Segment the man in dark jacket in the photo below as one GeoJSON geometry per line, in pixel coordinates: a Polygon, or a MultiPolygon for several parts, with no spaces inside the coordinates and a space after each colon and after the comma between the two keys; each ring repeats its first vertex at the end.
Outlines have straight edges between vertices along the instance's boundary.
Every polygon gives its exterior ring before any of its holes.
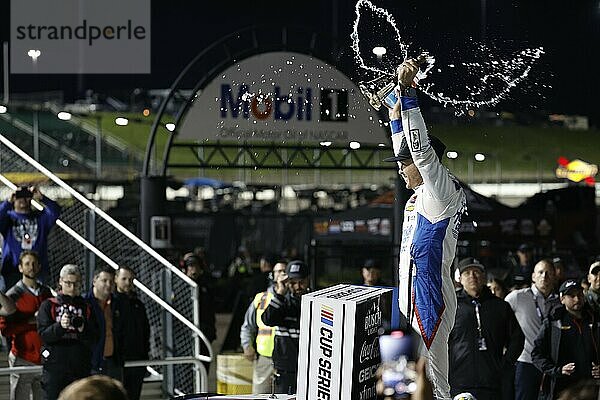
{"type": "Polygon", "coordinates": [[[83,377],[89,376],[91,367],[91,359],[92,347],[98,337],[96,322],[88,304],[80,295],[81,289],[81,273],[76,265],[68,264],[60,270],[59,293],[57,297],[48,299],[41,304],[37,317],[38,330],[42,341],[42,349],[41,353],[43,365],[42,386],[45,393],[45,400],[56,400],[61,391],[72,382],[83,377]]]}
{"type": "Polygon", "coordinates": [[[457,310],[455,324],[449,338],[449,380],[452,396],[466,392],[473,394],[479,400],[496,400],[508,398],[503,393],[503,373],[511,371],[524,346],[524,336],[509,304],[492,294],[486,285],[485,268],[476,258],[466,258],[459,263],[460,281],[463,287],[457,294],[457,310]]]}
{"type": "Polygon", "coordinates": [[[564,389],[582,380],[589,379],[600,379],[600,362],[597,344],[600,339],[600,329],[597,315],[589,306],[585,304],[583,290],[578,282],[574,280],[566,280],[559,288],[560,300],[564,307],[556,308],[544,322],[542,330],[534,343],[532,354],[533,364],[545,374],[543,389],[545,399],[553,399],[564,389]]]}
{"type": "Polygon", "coordinates": [[[296,393],[296,383],[298,360],[301,296],[308,292],[309,278],[309,268],[303,261],[295,260],[288,263],[285,273],[281,273],[277,278],[274,296],[262,315],[263,321],[267,326],[276,326],[274,346],[272,357],[275,370],[275,389],[276,393],[292,394],[296,393]]]}
{"type": "Polygon", "coordinates": [[[85,297],[89,303],[99,327],[99,339],[94,346],[92,356],[92,374],[104,374],[120,381],[123,381],[123,361],[121,355],[121,344],[119,343],[115,334],[121,328],[116,325],[121,321],[114,318],[117,313],[113,299],[113,294],[115,278],[115,272],[113,268],[109,266],[103,266],[97,268],[94,272],[92,288],[85,297]]]}
{"type": "MultiPolygon", "coordinates": [[[[120,344],[122,361],[141,360],[148,359],[150,339],[150,328],[145,307],[136,294],[134,283],[135,274],[131,268],[126,266],[120,266],[115,275],[116,291],[112,299],[115,305],[114,321],[117,328],[115,340],[120,344]]],[[[146,369],[145,367],[130,367],[123,370],[123,383],[130,400],[139,400],[146,369]]]]}
{"type": "Polygon", "coordinates": [[[216,328],[214,304],[214,297],[211,286],[209,283],[209,274],[206,270],[206,261],[199,256],[193,253],[186,253],[183,257],[181,263],[184,273],[198,284],[199,300],[200,329],[211,343],[216,339],[216,328]]]}

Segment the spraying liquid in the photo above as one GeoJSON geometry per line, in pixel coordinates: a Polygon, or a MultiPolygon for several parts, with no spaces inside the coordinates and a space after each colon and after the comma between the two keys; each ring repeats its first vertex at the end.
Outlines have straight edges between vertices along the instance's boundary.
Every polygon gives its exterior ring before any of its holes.
{"type": "MultiPolygon", "coordinates": [[[[509,92],[527,78],[533,65],[545,53],[542,47],[521,50],[510,59],[504,59],[496,55],[493,50],[484,44],[471,41],[470,53],[477,57],[478,61],[444,65],[436,65],[436,60],[434,56],[429,54],[423,68],[419,72],[415,80],[420,90],[432,99],[446,107],[451,106],[456,109],[457,114],[461,114],[469,109],[496,105],[502,100],[508,97],[509,92]],[[461,87],[452,88],[437,82],[435,78],[443,74],[455,74],[461,78],[461,87]]],[[[375,15],[381,23],[392,29],[395,43],[390,44],[398,47],[397,61],[398,65],[409,56],[416,57],[417,54],[408,55],[409,45],[403,41],[394,18],[387,10],[377,7],[368,0],[358,0],[355,7],[356,16],[351,35],[352,42],[351,47],[354,53],[356,63],[362,69],[378,76],[395,77],[395,69],[371,65],[367,65],[360,51],[359,27],[361,22],[361,14],[366,11],[375,15]]]]}

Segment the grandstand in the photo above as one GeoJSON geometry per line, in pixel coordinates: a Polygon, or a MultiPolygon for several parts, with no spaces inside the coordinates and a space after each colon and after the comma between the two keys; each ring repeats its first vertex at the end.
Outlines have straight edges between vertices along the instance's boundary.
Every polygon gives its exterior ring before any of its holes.
{"type": "Polygon", "coordinates": [[[46,109],[37,109],[33,106],[29,108],[15,107],[9,108],[7,113],[0,114],[0,126],[3,132],[26,152],[39,158],[42,163],[57,172],[65,172],[82,177],[93,176],[100,178],[104,176],[110,176],[112,172],[117,171],[121,177],[131,176],[138,169],[141,162],[141,154],[112,136],[103,135],[101,129],[80,118],[65,120],[57,119],[57,107],[50,107],[46,109]],[[98,147],[98,136],[102,137],[98,147]]]}

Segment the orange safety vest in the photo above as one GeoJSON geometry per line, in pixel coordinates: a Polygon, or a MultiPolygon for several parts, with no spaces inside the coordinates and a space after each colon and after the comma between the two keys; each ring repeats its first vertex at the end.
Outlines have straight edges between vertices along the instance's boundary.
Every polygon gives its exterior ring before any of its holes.
{"type": "Polygon", "coordinates": [[[256,317],[258,329],[256,340],[256,349],[259,354],[266,357],[272,357],[274,347],[275,327],[265,325],[262,319],[262,315],[274,296],[272,292],[267,291],[256,294],[253,303],[256,310],[256,317]]]}

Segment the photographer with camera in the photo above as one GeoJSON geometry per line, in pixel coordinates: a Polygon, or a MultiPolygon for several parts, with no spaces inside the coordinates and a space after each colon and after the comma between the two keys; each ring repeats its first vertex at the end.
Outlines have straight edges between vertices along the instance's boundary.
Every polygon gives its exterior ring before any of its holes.
{"type": "Polygon", "coordinates": [[[98,330],[94,316],[89,305],[80,295],[81,291],[82,278],[78,266],[72,264],[68,264],[62,267],[59,276],[59,292],[57,296],[46,300],[41,304],[37,317],[38,331],[42,340],[41,356],[43,365],[42,384],[46,400],[56,400],[63,389],[73,381],[90,375],[91,365],[92,348],[98,337],[98,330]]]}
{"type": "Polygon", "coordinates": [[[262,314],[262,320],[265,325],[276,327],[272,357],[275,370],[275,393],[292,394],[296,393],[296,381],[297,377],[301,305],[301,296],[309,292],[309,282],[310,272],[307,264],[299,260],[294,260],[287,264],[285,272],[279,274],[275,284],[274,296],[262,314]]]}

